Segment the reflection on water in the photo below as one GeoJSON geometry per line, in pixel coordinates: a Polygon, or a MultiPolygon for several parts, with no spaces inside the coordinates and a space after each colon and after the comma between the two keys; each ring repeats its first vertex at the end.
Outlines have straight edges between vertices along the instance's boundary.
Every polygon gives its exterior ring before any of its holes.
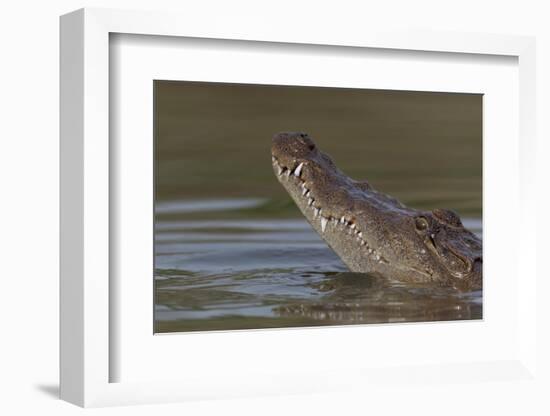
{"type": "Polygon", "coordinates": [[[155,206],[155,212],[158,214],[177,214],[199,212],[216,212],[228,210],[247,208],[254,207],[261,203],[263,199],[255,198],[249,198],[247,199],[242,198],[238,199],[227,199],[205,200],[181,201],[167,201],[157,202],[155,206]]]}
{"type": "MultiPolygon", "coordinates": [[[[221,220],[189,219],[187,214],[208,207],[245,212],[256,204],[258,210],[262,209],[262,200],[211,200],[206,206],[203,201],[174,201],[157,208],[155,232],[156,330],[160,332],[353,324],[469,319],[480,319],[482,314],[481,292],[458,294],[450,290],[397,283],[364,274],[348,272],[340,260],[311,228],[305,219],[272,219],[268,218],[248,219],[248,215],[235,215],[233,219],[221,220]]],[[[464,218],[464,225],[481,236],[481,220],[464,218]]]]}

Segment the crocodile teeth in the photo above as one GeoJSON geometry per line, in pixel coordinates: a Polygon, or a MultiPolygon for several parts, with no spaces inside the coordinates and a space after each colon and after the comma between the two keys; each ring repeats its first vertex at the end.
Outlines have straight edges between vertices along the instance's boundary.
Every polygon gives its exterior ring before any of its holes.
{"type": "Polygon", "coordinates": [[[328,220],[327,222],[327,219],[325,217],[321,217],[321,224],[322,232],[324,232],[326,228],[328,220]]]}
{"type": "Polygon", "coordinates": [[[283,168],[281,166],[277,166],[278,170],[278,175],[281,175],[283,171],[283,168]]]}
{"type": "Polygon", "coordinates": [[[291,173],[290,169],[289,169],[285,172],[286,176],[290,177],[291,173]]]}
{"type": "Polygon", "coordinates": [[[356,228],[356,224],[355,223],[351,225],[351,229],[355,229],[356,228]]]}
{"type": "Polygon", "coordinates": [[[345,224],[346,220],[345,222],[345,218],[343,215],[340,219],[340,223],[343,224],[345,224]]]}
{"type": "Polygon", "coordinates": [[[309,197],[310,196],[310,192],[308,189],[304,196],[309,197]]]}
{"type": "Polygon", "coordinates": [[[303,161],[302,163],[300,163],[297,167],[294,172],[294,175],[298,177],[300,176],[303,165],[303,161]]]}
{"type": "Polygon", "coordinates": [[[314,200],[313,198],[309,198],[308,201],[308,206],[311,206],[312,205],[314,200]]]}
{"type": "Polygon", "coordinates": [[[319,214],[321,210],[318,208],[314,208],[314,218],[316,218],[319,214]]]}
{"type": "Polygon", "coordinates": [[[304,187],[302,193],[303,196],[307,196],[305,195],[309,192],[307,188],[304,187]]]}

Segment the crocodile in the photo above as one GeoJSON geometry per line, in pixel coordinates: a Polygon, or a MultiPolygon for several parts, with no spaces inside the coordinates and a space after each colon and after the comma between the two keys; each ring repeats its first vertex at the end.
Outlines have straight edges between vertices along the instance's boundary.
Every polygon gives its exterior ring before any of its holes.
{"type": "Polygon", "coordinates": [[[358,181],[351,178],[338,169],[332,159],[318,148],[314,141],[306,132],[282,132],[273,136],[271,150],[273,168],[276,176],[313,228],[351,271],[369,274],[404,283],[418,283],[450,287],[462,291],[478,290],[482,288],[482,240],[464,227],[459,216],[454,211],[447,209],[419,210],[406,206],[397,199],[378,191],[367,181],[358,181]]]}

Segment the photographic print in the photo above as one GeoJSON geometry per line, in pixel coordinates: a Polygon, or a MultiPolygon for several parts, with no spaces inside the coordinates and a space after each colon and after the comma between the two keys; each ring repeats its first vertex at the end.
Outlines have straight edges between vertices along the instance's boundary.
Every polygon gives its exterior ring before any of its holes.
{"type": "Polygon", "coordinates": [[[482,319],[482,94],[476,94],[156,80],[154,84],[154,137],[155,195],[154,242],[155,332],[179,332],[482,319]]]}

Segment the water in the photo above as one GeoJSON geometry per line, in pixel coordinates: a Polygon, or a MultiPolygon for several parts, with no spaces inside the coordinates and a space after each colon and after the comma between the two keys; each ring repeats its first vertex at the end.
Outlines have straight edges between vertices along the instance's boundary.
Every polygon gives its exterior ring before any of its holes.
{"type": "MultiPolygon", "coordinates": [[[[160,332],[331,325],[478,319],[482,316],[482,292],[457,293],[452,290],[391,282],[365,274],[348,272],[342,262],[311,228],[305,219],[296,218],[224,219],[185,219],[193,214],[203,214],[205,210],[222,215],[230,210],[236,214],[250,208],[261,209],[265,202],[260,199],[205,200],[173,201],[157,204],[157,216],[155,237],[156,329],[160,332]]],[[[465,218],[463,224],[481,236],[481,220],[465,218]]]]}

